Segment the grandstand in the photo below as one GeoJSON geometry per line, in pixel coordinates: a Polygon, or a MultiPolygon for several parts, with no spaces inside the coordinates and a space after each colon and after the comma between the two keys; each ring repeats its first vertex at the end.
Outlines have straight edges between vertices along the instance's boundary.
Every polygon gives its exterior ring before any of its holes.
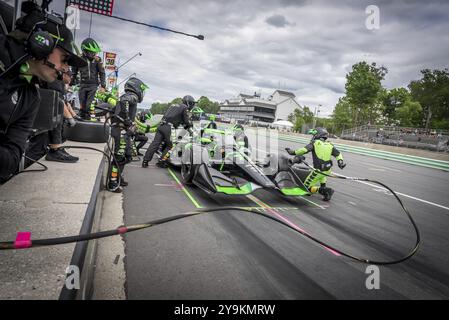
{"type": "Polygon", "coordinates": [[[342,139],[358,141],[381,144],[418,149],[422,149],[439,152],[449,152],[449,131],[430,129],[391,126],[365,125],[342,131],[340,138],[342,139]]]}

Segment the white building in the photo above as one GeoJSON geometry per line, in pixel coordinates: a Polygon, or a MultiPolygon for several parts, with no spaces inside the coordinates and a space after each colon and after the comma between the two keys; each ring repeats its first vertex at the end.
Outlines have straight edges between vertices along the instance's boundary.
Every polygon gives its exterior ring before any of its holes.
{"type": "Polygon", "coordinates": [[[284,121],[288,120],[288,116],[293,113],[294,109],[298,108],[302,110],[302,108],[296,100],[295,101],[296,96],[291,92],[281,90],[277,90],[270,96],[269,100],[270,100],[276,103],[276,110],[275,121],[284,120],[284,121]]]}
{"type": "Polygon", "coordinates": [[[289,114],[292,113],[295,108],[301,108],[301,106],[296,102],[294,93],[280,90],[276,90],[268,99],[262,99],[256,92],[254,95],[240,94],[237,98],[227,99],[220,104],[220,109],[219,114],[225,117],[237,120],[252,122],[253,121],[272,123],[278,120],[287,120],[289,114]]]}

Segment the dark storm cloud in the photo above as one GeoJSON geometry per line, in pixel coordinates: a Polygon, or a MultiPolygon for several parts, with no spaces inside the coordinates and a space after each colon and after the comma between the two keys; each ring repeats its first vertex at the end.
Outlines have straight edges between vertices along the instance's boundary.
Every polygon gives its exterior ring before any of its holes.
{"type": "Polygon", "coordinates": [[[300,6],[309,1],[311,0],[281,0],[280,3],[283,6],[300,6]]]}
{"type": "Polygon", "coordinates": [[[288,22],[284,16],[279,14],[276,14],[269,17],[265,20],[268,24],[279,28],[283,28],[291,24],[292,23],[288,22]]]}

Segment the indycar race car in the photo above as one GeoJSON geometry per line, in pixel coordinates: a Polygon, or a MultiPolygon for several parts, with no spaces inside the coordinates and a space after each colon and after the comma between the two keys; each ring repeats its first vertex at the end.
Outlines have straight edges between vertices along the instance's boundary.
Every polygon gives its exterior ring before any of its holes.
{"type": "Polygon", "coordinates": [[[170,164],[181,169],[181,175],[184,183],[193,184],[210,194],[222,193],[228,195],[247,195],[259,189],[275,190],[286,196],[304,196],[312,194],[311,190],[319,179],[321,173],[296,165],[302,161],[298,157],[292,158],[283,153],[279,155],[270,154],[262,161],[253,161],[249,156],[250,150],[244,147],[235,140],[232,131],[211,129],[195,130],[200,133],[194,136],[184,135],[182,131],[177,133],[177,141],[170,153],[169,160],[170,164]]]}

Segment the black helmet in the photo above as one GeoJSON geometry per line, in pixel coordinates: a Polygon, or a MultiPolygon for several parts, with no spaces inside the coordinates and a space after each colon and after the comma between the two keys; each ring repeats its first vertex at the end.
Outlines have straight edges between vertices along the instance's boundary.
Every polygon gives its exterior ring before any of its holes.
{"type": "Polygon", "coordinates": [[[145,95],[145,90],[149,88],[149,87],[140,80],[136,78],[133,77],[128,80],[125,84],[124,88],[125,92],[129,92],[128,91],[132,92],[136,94],[138,98],[140,103],[142,102],[145,95]]]}
{"type": "Polygon", "coordinates": [[[328,139],[328,131],[324,128],[319,127],[314,129],[313,134],[314,134],[313,139],[316,140],[320,139],[324,140],[328,139]]]}
{"type": "Polygon", "coordinates": [[[239,132],[244,131],[244,129],[242,125],[238,123],[234,125],[233,130],[235,132],[239,132]]]}
{"type": "Polygon", "coordinates": [[[196,103],[196,102],[192,96],[188,95],[187,95],[183,97],[182,102],[184,104],[188,107],[189,110],[192,110],[196,103]]]}
{"type": "Polygon", "coordinates": [[[82,48],[83,52],[89,52],[97,54],[101,52],[101,49],[97,42],[93,39],[91,38],[87,38],[82,42],[81,46],[81,50],[82,48]]]}

